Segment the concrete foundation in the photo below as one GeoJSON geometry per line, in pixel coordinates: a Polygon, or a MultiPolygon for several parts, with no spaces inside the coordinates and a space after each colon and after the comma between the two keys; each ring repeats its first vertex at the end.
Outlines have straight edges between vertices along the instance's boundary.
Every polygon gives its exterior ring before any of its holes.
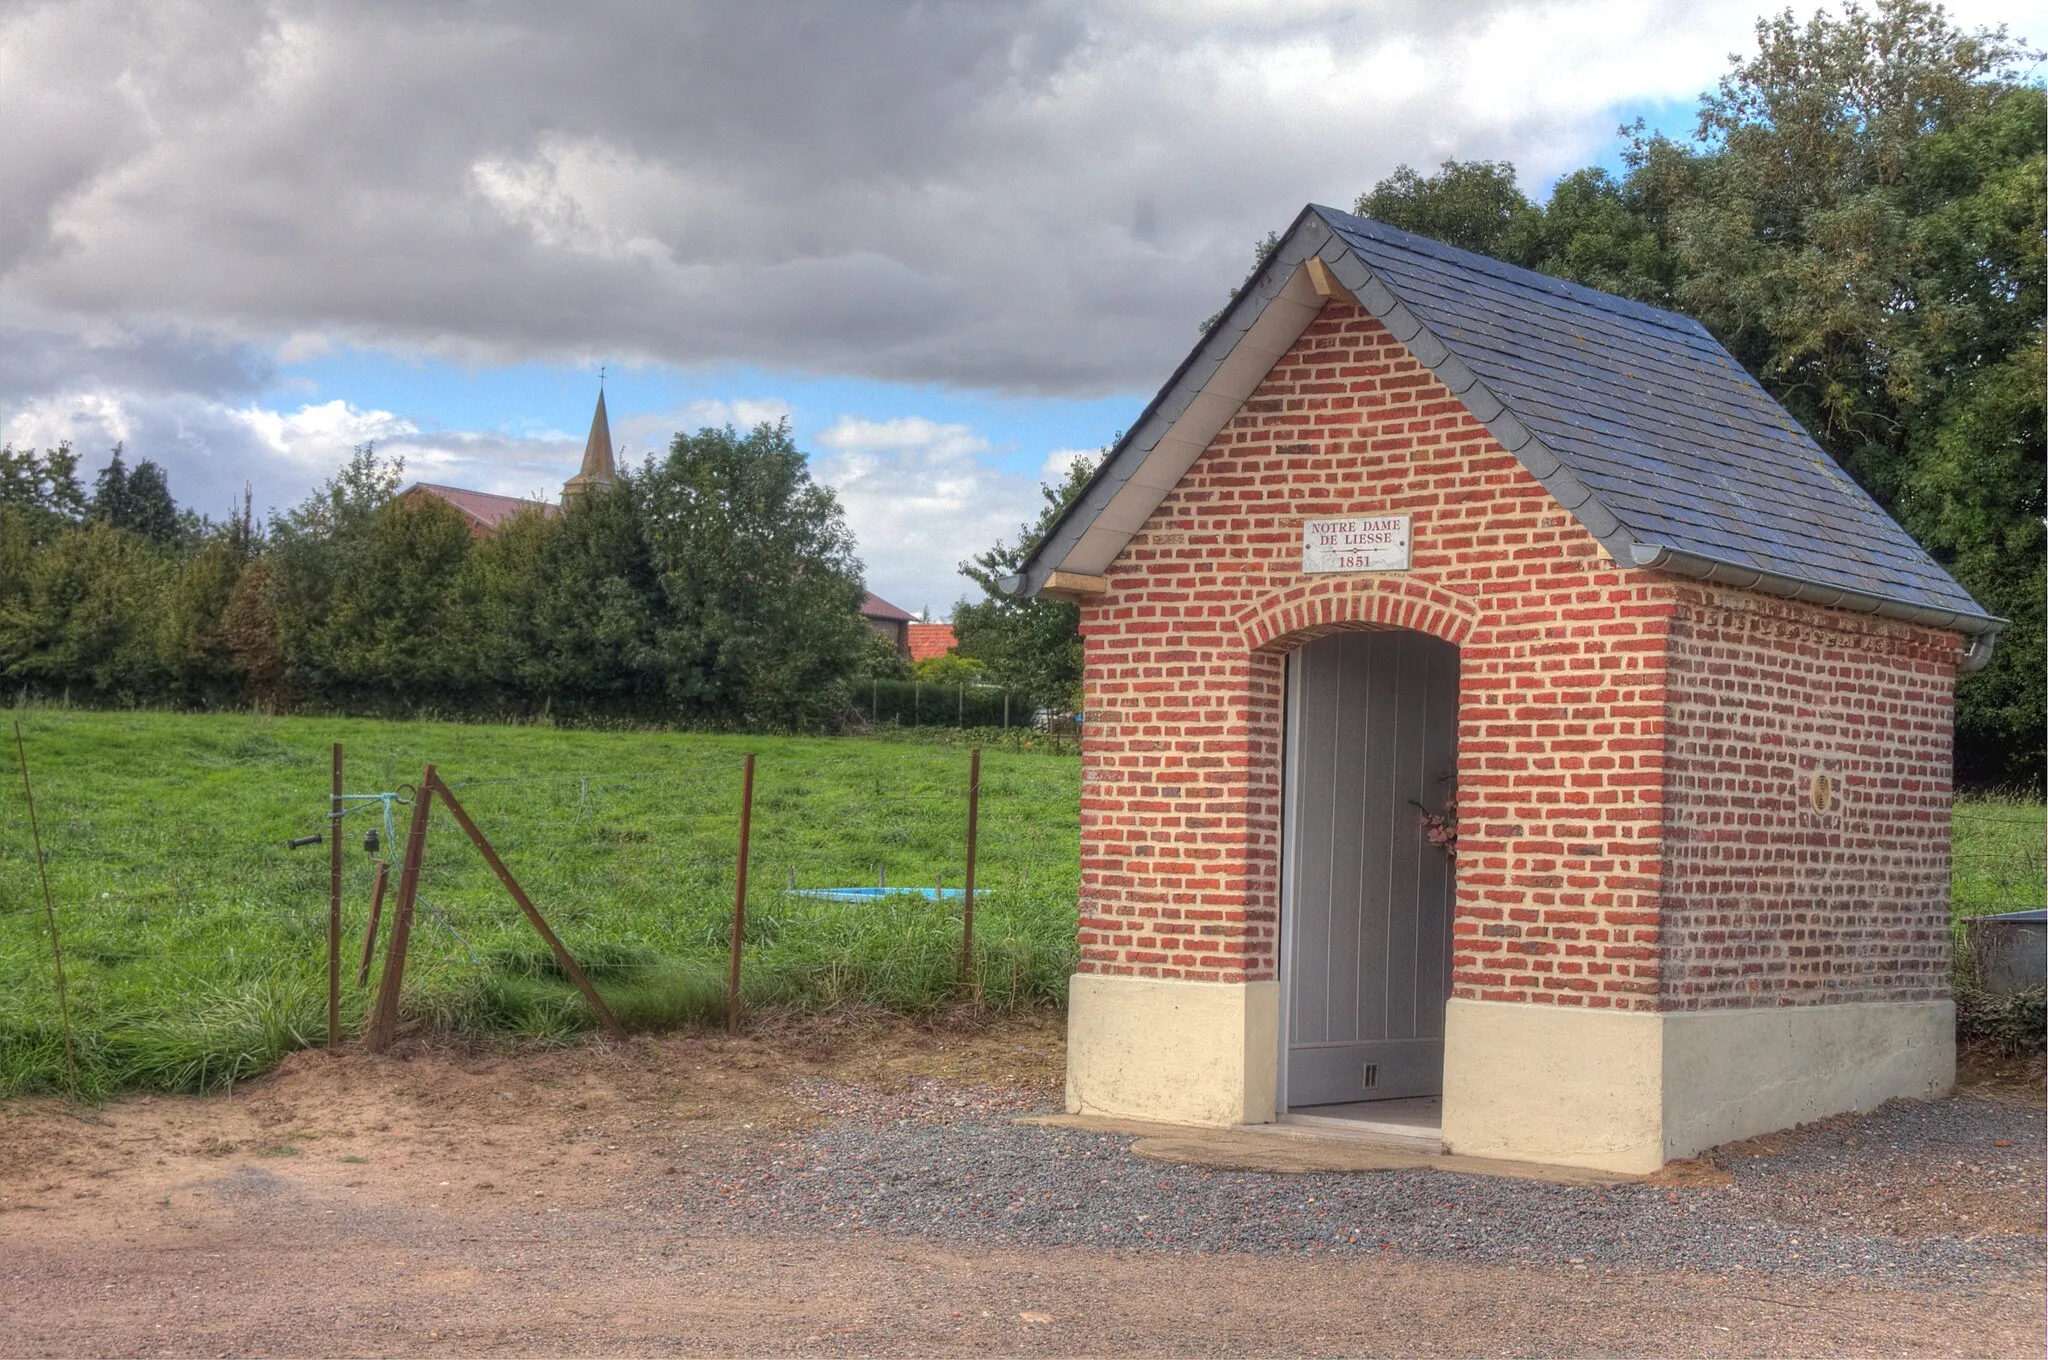
{"type": "Polygon", "coordinates": [[[1187,982],[1077,973],[1070,981],[1066,1109],[1071,1113],[1214,1125],[1270,1122],[1274,1119],[1278,1045],[1278,994],[1275,982],[1232,984],[1187,982]]]}
{"type": "Polygon", "coordinates": [[[1729,1141],[1879,1104],[1889,1097],[1938,1097],[1954,1082],[1953,1004],[1949,1002],[1861,1004],[1669,1013],[1613,1011],[1453,1000],[1448,1004],[1443,1138],[1450,1152],[1640,1173],[1729,1141]]]}

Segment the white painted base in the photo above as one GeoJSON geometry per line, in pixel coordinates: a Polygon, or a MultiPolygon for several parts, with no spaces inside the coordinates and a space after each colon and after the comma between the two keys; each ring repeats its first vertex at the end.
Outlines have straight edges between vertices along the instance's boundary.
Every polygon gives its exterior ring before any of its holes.
{"type": "Polygon", "coordinates": [[[1953,1005],[1948,1002],[1864,1004],[1674,1013],[1601,1011],[1545,1005],[1514,1005],[1453,999],[1448,1005],[1443,1137],[1452,1153],[1642,1173],[1722,1143],[1903,1097],[1929,1098],[1947,1093],[1954,1081],[1953,1005]]]}
{"type": "Polygon", "coordinates": [[[1070,980],[1066,1109],[1071,1113],[1226,1126],[1274,1119],[1278,1044],[1278,999],[1276,983],[1218,984],[1079,973],[1070,980]]]}

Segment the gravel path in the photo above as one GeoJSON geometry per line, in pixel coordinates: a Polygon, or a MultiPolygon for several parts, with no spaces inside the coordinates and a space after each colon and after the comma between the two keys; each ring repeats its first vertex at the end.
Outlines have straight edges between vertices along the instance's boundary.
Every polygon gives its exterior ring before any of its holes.
{"type": "Polygon", "coordinates": [[[1891,1104],[1866,1117],[1840,1119],[1750,1145],[1726,1160],[1732,1183],[1698,1189],[1634,1184],[1612,1189],[1555,1186],[1429,1171],[1290,1175],[1213,1171],[1149,1162],[1128,1154],[1133,1137],[1014,1124],[1023,1102],[1012,1092],[924,1083],[892,1096],[821,1081],[800,1084],[795,1093],[836,1121],[760,1162],[649,1202],[669,1212],[750,1229],[900,1234],[937,1241],[1029,1246],[1079,1244],[1152,1252],[1370,1253],[1471,1262],[1952,1284],[2008,1279],[2043,1263],[2039,1225],[2045,1121],[2041,1109],[1971,1099],[1891,1104]]]}

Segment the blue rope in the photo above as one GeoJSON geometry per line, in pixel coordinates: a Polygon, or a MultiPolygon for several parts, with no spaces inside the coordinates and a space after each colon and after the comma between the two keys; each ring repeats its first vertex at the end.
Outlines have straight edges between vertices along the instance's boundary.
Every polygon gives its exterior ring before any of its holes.
{"type": "Polygon", "coordinates": [[[422,900],[416,899],[417,905],[425,909],[435,921],[459,943],[474,965],[481,967],[480,961],[467,941],[453,926],[440,910],[422,900]]]}
{"type": "Polygon", "coordinates": [[[372,802],[381,802],[383,816],[385,845],[395,847],[396,841],[393,810],[394,804],[401,803],[410,806],[414,799],[398,792],[385,792],[372,794],[342,794],[341,799],[344,804],[355,802],[360,806],[352,808],[344,806],[341,815],[345,817],[352,812],[362,810],[372,802]]]}

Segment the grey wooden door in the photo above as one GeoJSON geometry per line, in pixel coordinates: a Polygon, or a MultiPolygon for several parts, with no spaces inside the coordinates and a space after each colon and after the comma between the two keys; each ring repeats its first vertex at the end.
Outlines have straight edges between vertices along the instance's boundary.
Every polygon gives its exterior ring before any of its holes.
{"type": "Polygon", "coordinates": [[[1454,797],[1458,660],[1456,647],[1419,632],[1342,633],[1304,645],[1289,662],[1287,850],[1283,907],[1287,985],[1285,1102],[1290,1107],[1441,1094],[1445,1005],[1449,992],[1453,875],[1451,855],[1427,842],[1422,812],[1442,812],[1454,797]]]}

